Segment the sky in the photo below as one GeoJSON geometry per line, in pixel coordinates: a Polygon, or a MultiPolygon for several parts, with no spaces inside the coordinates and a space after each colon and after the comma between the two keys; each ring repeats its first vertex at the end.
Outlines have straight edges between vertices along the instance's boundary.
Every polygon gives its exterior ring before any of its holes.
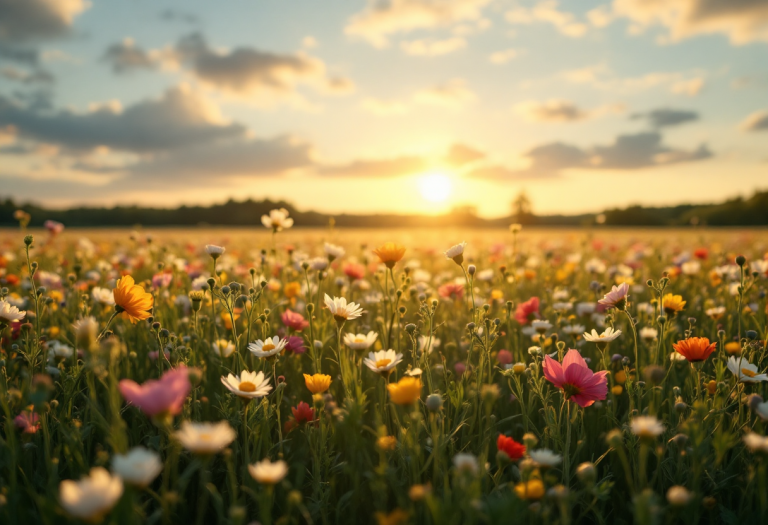
{"type": "Polygon", "coordinates": [[[342,0],[130,0],[0,0],[0,196],[51,206],[137,204],[163,207],[247,199],[285,199],[301,209],[338,213],[444,213],[458,206],[473,206],[484,218],[509,215],[513,198],[525,191],[536,214],[577,213],[633,204],[658,205],[715,201],[768,189],[768,0],[342,0]]]}

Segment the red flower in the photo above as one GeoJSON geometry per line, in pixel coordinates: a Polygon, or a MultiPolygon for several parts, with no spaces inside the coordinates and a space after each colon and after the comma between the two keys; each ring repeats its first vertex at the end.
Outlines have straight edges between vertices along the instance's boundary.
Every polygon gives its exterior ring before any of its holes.
{"type": "Polygon", "coordinates": [[[497,355],[497,359],[498,363],[502,365],[506,365],[512,363],[513,357],[511,353],[505,349],[501,349],[497,355]]]}
{"type": "Polygon", "coordinates": [[[497,447],[498,451],[503,452],[512,460],[517,460],[523,457],[526,451],[526,447],[512,438],[499,434],[497,441],[497,447]]]}
{"type": "Polygon", "coordinates": [[[314,420],[315,416],[315,411],[305,402],[300,402],[295,408],[291,408],[296,424],[308,423],[314,420]]]}
{"type": "Polygon", "coordinates": [[[460,300],[464,297],[464,285],[455,283],[448,283],[443,285],[438,288],[438,294],[442,297],[447,299],[460,300]]]}
{"type": "Polygon", "coordinates": [[[365,266],[361,264],[352,263],[348,263],[344,265],[343,270],[346,276],[352,280],[356,280],[363,279],[365,275],[365,266]]]}
{"type": "Polygon", "coordinates": [[[707,248],[702,247],[695,250],[693,254],[696,258],[703,260],[706,260],[708,257],[708,252],[707,248]]]}
{"type": "Polygon", "coordinates": [[[309,324],[300,313],[294,312],[290,309],[286,309],[281,316],[281,319],[284,325],[294,330],[299,331],[303,330],[309,326],[309,324]]]}
{"type": "Polygon", "coordinates": [[[534,319],[538,318],[539,316],[540,299],[537,297],[531,297],[529,300],[518,305],[515,314],[515,318],[520,324],[525,325],[534,319]]]}

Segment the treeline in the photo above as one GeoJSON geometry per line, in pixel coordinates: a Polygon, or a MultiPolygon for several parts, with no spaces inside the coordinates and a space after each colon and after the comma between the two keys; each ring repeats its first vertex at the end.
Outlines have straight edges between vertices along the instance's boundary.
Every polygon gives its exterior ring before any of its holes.
{"type": "Polygon", "coordinates": [[[381,227],[506,227],[515,221],[534,226],[580,226],[592,224],[603,224],[607,226],[649,226],[654,227],[694,225],[723,226],[768,226],[768,191],[756,193],[748,198],[735,198],[719,204],[703,205],[681,205],[669,207],[651,207],[633,206],[606,210],[602,213],[566,216],[562,215],[540,216],[529,214],[519,218],[512,216],[484,220],[465,207],[439,216],[385,214],[356,215],[350,214],[331,215],[310,211],[301,211],[285,201],[261,200],[229,201],[208,206],[181,206],[177,208],[149,208],[133,206],[118,206],[110,208],[78,207],[62,210],[48,209],[30,203],[20,204],[9,198],[0,201],[0,226],[14,226],[18,223],[13,214],[20,209],[31,215],[31,227],[41,227],[45,220],[56,220],[70,227],[188,226],[258,226],[262,215],[275,208],[286,208],[298,227],[326,227],[331,220],[338,227],[376,228],[381,227]]]}

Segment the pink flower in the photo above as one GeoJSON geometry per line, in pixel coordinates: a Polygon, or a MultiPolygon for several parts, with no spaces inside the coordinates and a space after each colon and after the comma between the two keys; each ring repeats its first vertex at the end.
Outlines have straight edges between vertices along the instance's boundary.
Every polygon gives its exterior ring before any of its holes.
{"type": "Polygon", "coordinates": [[[599,300],[598,303],[603,305],[607,308],[613,308],[624,309],[628,297],[629,285],[625,282],[617,286],[613,286],[611,291],[604,296],[604,298],[599,300]]]}
{"type": "Polygon", "coordinates": [[[299,331],[303,330],[309,326],[309,324],[300,313],[294,312],[290,309],[286,309],[281,315],[281,319],[284,325],[294,330],[299,331]]]}
{"type": "Polygon", "coordinates": [[[14,423],[17,428],[21,429],[24,434],[34,434],[40,429],[39,415],[29,410],[25,410],[14,418],[14,423]]]}
{"type": "Polygon", "coordinates": [[[304,345],[304,341],[302,337],[296,336],[291,336],[287,338],[287,343],[285,347],[285,352],[292,354],[302,354],[306,352],[306,349],[304,345]]]}
{"type": "Polygon", "coordinates": [[[64,230],[64,225],[59,222],[51,220],[46,220],[44,223],[44,228],[53,236],[54,236],[60,233],[64,230]]]}
{"type": "Polygon", "coordinates": [[[506,365],[512,363],[513,357],[511,353],[505,349],[501,349],[497,355],[497,359],[498,363],[502,365],[506,365]]]}
{"type": "Polygon", "coordinates": [[[540,298],[534,296],[527,301],[518,305],[515,312],[515,318],[520,324],[525,325],[531,321],[539,317],[540,298]]]}
{"type": "Polygon", "coordinates": [[[462,376],[466,370],[466,366],[465,364],[461,362],[457,362],[454,366],[454,370],[455,372],[458,376],[462,376]]]}
{"type": "Polygon", "coordinates": [[[361,264],[352,263],[348,263],[344,265],[343,270],[347,277],[353,280],[358,280],[364,278],[365,274],[365,267],[361,264]]]}
{"type": "Polygon", "coordinates": [[[161,272],[162,273],[155,274],[152,279],[152,286],[155,288],[164,288],[169,286],[173,278],[173,274],[169,273],[161,272]]]}
{"type": "Polygon", "coordinates": [[[438,288],[438,294],[442,297],[447,299],[460,300],[464,297],[464,285],[456,283],[448,283],[443,285],[438,288]]]}
{"type": "Polygon", "coordinates": [[[181,410],[185,400],[191,389],[191,384],[189,378],[189,370],[183,365],[165,372],[159,380],[149,380],[140,385],[131,380],[125,379],[120,381],[118,386],[121,394],[127,402],[139,408],[148,416],[152,417],[162,414],[177,415],[181,410]]]}
{"type": "MultiPolygon", "coordinates": [[[[156,361],[160,355],[158,350],[154,350],[156,351],[152,351],[148,352],[148,356],[151,361],[156,361]]],[[[171,356],[170,352],[168,350],[164,350],[164,355],[167,360],[170,360],[170,356],[171,356]]]]}
{"type": "Polygon", "coordinates": [[[601,371],[594,373],[590,370],[585,361],[577,350],[570,349],[564,358],[562,365],[547,355],[544,360],[543,367],[545,378],[565,393],[566,399],[572,400],[582,407],[589,407],[597,400],[605,400],[607,393],[607,384],[606,371],[601,371]]]}

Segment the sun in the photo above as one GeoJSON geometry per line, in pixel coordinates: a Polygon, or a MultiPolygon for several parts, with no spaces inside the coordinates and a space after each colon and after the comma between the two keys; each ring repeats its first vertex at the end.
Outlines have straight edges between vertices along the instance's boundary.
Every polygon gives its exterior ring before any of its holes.
{"type": "Polygon", "coordinates": [[[424,176],[420,178],[418,183],[421,195],[425,200],[437,203],[446,201],[451,194],[452,190],[452,180],[447,176],[440,173],[432,173],[424,176]]]}

